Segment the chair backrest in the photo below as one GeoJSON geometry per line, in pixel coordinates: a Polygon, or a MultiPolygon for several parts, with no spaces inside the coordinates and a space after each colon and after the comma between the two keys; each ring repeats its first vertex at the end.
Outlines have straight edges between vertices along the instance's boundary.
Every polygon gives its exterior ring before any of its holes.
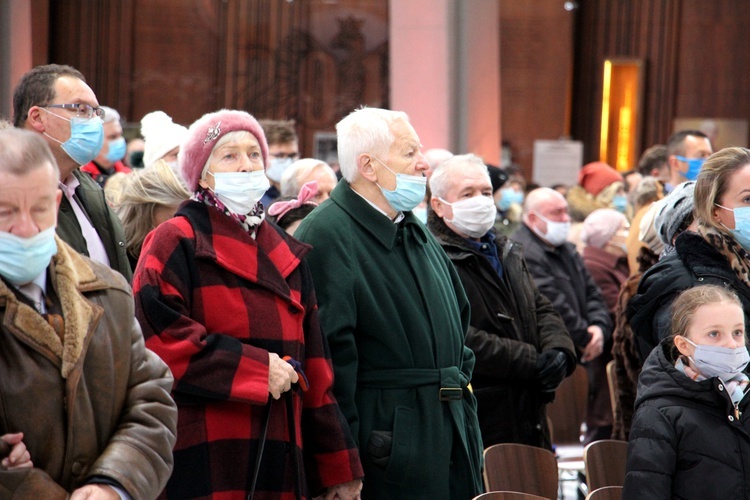
{"type": "Polygon", "coordinates": [[[521,444],[503,443],[490,446],[484,452],[484,478],[487,491],[507,491],[529,493],[549,499],[557,499],[558,475],[556,458],[552,452],[546,449],[521,444]]]}
{"type": "Polygon", "coordinates": [[[552,439],[554,444],[580,444],[581,426],[585,420],[588,397],[588,375],[586,369],[581,365],[577,365],[574,373],[563,381],[556,391],[555,396],[555,401],[547,406],[547,415],[552,428],[552,439]]]}
{"type": "Polygon", "coordinates": [[[586,472],[586,482],[590,491],[609,486],[623,486],[626,471],[626,467],[628,443],[624,441],[614,440],[601,440],[590,443],[584,450],[584,460],[586,472]]]}
{"type": "Polygon", "coordinates": [[[615,365],[615,360],[607,362],[606,369],[606,373],[610,394],[611,405],[613,414],[614,415],[617,409],[617,396],[618,392],[617,383],[617,379],[615,365]]]}
{"type": "Polygon", "coordinates": [[[623,486],[608,486],[591,491],[586,497],[586,500],[621,500],[622,496],[623,486]]]}
{"type": "Polygon", "coordinates": [[[495,491],[481,494],[473,498],[473,500],[547,500],[546,498],[531,494],[518,492],[506,491],[495,491]]]}

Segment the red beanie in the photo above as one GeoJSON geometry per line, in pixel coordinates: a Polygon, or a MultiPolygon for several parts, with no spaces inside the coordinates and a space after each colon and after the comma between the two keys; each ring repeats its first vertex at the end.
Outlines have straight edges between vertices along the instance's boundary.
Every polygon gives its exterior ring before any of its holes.
{"type": "Polygon", "coordinates": [[[189,189],[193,192],[197,190],[200,177],[213,149],[221,137],[232,131],[246,131],[251,133],[258,141],[263,158],[263,164],[267,166],[268,148],[267,142],[262,128],[253,116],[243,111],[224,109],[213,113],[206,114],[191,125],[178,153],[178,165],[189,189]]]}
{"type": "Polygon", "coordinates": [[[592,195],[596,196],[605,188],[615,182],[623,182],[623,178],[621,174],[617,172],[614,168],[603,162],[593,162],[586,165],[579,171],[578,182],[584,189],[592,195]]]}

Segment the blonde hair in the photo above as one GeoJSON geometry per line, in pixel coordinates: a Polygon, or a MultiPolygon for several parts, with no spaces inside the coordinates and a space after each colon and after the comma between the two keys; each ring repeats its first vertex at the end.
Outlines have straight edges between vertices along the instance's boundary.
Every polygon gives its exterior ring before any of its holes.
{"type": "Polygon", "coordinates": [[[712,304],[725,303],[734,304],[741,308],[743,308],[739,298],[731,289],[714,285],[704,285],[688,289],[681,293],[675,300],[672,307],[671,332],[672,336],[686,336],[689,327],[698,308],[705,305],[712,304]]]}
{"type": "Polygon", "coordinates": [[[707,159],[702,168],[695,185],[694,196],[694,214],[697,219],[707,225],[714,228],[723,233],[727,234],[727,229],[716,221],[713,215],[715,206],[726,191],[730,178],[739,170],[750,163],[750,150],[739,147],[729,147],[716,152],[707,159]]]}
{"type": "Polygon", "coordinates": [[[170,166],[164,160],[160,160],[142,170],[136,171],[128,175],[114,204],[114,209],[122,223],[127,243],[127,253],[136,260],[139,256],[145,236],[154,228],[154,209],[159,206],[175,206],[190,198],[190,193],[170,166]]]}

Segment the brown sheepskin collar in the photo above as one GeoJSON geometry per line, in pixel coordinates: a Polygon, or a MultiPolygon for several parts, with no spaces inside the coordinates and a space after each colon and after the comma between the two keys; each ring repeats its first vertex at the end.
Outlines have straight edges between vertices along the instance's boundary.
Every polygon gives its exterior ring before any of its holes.
{"type": "Polygon", "coordinates": [[[36,346],[43,352],[50,353],[60,361],[62,378],[67,378],[80,359],[90,335],[96,326],[103,312],[103,308],[87,300],[82,293],[109,287],[107,282],[98,277],[87,261],[56,236],[58,252],[53,258],[52,265],[54,271],[50,273],[54,282],[47,285],[54,286],[59,297],[65,323],[64,341],[62,341],[45,319],[31,307],[19,301],[13,292],[0,280],[0,304],[5,303],[4,327],[24,341],[36,346]]]}

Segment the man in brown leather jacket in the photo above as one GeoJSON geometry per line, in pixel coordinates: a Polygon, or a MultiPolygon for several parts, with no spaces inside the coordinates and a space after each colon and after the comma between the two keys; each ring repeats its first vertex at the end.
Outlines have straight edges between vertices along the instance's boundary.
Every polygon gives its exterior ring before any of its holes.
{"type": "Polygon", "coordinates": [[[0,143],[0,499],[9,498],[82,499],[145,499],[157,497],[171,474],[177,412],[169,393],[173,381],[169,369],[155,354],[145,349],[141,330],[134,318],[134,307],[130,287],[120,274],[79,254],[55,235],[58,209],[62,194],[58,187],[59,170],[47,144],[39,134],[21,130],[1,130],[0,143]]]}

